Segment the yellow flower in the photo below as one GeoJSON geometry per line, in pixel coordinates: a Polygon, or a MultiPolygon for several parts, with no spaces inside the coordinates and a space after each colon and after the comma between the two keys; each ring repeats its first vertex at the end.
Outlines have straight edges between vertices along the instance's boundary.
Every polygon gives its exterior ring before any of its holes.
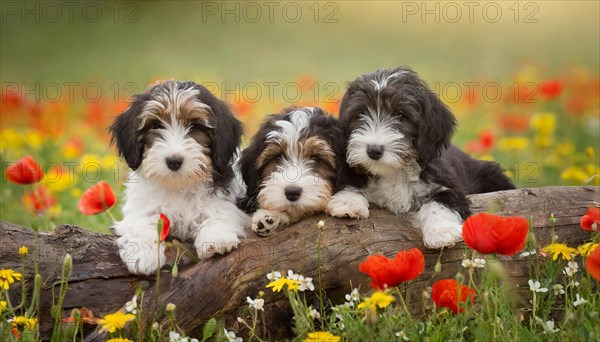
{"type": "Polygon", "coordinates": [[[70,173],[69,171],[62,169],[58,167],[50,167],[44,176],[42,182],[53,192],[59,192],[63,191],[67,189],[76,182],[75,173],[70,173]]]}
{"type": "Polygon", "coordinates": [[[578,246],[577,251],[581,256],[588,257],[594,249],[600,245],[599,243],[596,243],[591,242],[578,246]]]}
{"type": "Polygon", "coordinates": [[[10,128],[0,130],[0,146],[2,146],[3,150],[8,148],[16,150],[20,150],[24,143],[23,141],[22,134],[14,129],[10,128]]]}
{"type": "Polygon", "coordinates": [[[366,307],[372,309],[370,310],[376,311],[377,307],[384,308],[394,301],[394,296],[390,295],[383,291],[375,291],[371,297],[367,297],[363,302],[358,305],[358,308],[361,309],[366,307]]]}
{"type": "Polygon", "coordinates": [[[538,147],[548,147],[552,146],[554,142],[554,138],[552,135],[538,134],[535,137],[535,142],[538,147]]]}
{"type": "Polygon", "coordinates": [[[21,246],[19,249],[19,254],[22,255],[27,255],[28,253],[28,248],[25,246],[21,246]]]}
{"type": "Polygon", "coordinates": [[[44,139],[41,133],[37,131],[31,131],[27,132],[26,137],[25,139],[28,145],[34,149],[37,150],[43,145],[44,141],[44,139]]]}
{"type": "Polygon", "coordinates": [[[132,340],[125,338],[113,338],[106,341],[107,342],[133,342],[132,340]]]}
{"type": "Polygon", "coordinates": [[[538,134],[543,135],[551,135],[555,131],[556,125],[556,119],[554,114],[545,112],[546,113],[539,113],[534,115],[531,119],[531,125],[538,134]]]}
{"type": "Polygon", "coordinates": [[[32,330],[34,329],[37,324],[37,318],[28,318],[24,316],[18,316],[14,317],[11,323],[13,327],[18,328],[26,328],[32,330]]]}
{"type": "Polygon", "coordinates": [[[166,311],[173,312],[171,311],[175,311],[176,307],[176,305],[172,303],[168,303],[166,306],[166,311]]]}
{"type": "Polygon", "coordinates": [[[499,150],[504,151],[518,151],[523,150],[527,148],[529,144],[529,139],[522,137],[503,137],[498,140],[498,146],[499,150]]]}
{"type": "Polygon", "coordinates": [[[120,330],[124,328],[127,323],[135,319],[135,315],[131,314],[125,314],[119,311],[115,313],[106,315],[104,318],[99,320],[99,324],[102,325],[102,331],[108,331],[111,333],[115,332],[116,330],[120,330]]]}
{"type": "Polygon", "coordinates": [[[478,158],[481,160],[490,161],[494,161],[494,157],[492,155],[486,154],[478,158]]]}
{"type": "MultiPolygon", "coordinates": [[[[100,156],[96,154],[85,154],[79,159],[77,167],[77,172],[89,173],[93,174],[93,172],[100,172],[102,167],[102,161],[100,156]]],[[[94,176],[88,176],[92,178],[94,176]]]]}
{"type": "Polygon", "coordinates": [[[564,244],[559,243],[555,243],[547,246],[542,249],[542,251],[548,253],[552,255],[552,261],[556,260],[560,255],[563,260],[571,260],[572,256],[574,256],[577,252],[577,250],[568,246],[564,244]]]}
{"type": "Polygon", "coordinates": [[[558,155],[565,157],[572,156],[575,152],[575,146],[570,142],[561,142],[563,143],[558,143],[556,146],[556,151],[558,155]]]}
{"type": "Polygon", "coordinates": [[[7,302],[5,301],[0,301],[0,314],[2,314],[7,307],[7,302]]]}
{"type": "Polygon", "coordinates": [[[282,290],[283,286],[287,285],[289,291],[297,291],[299,288],[300,282],[296,280],[292,280],[284,278],[280,278],[276,280],[269,283],[266,287],[268,288],[272,287],[272,291],[275,292],[279,292],[282,290]]]}
{"type": "Polygon", "coordinates": [[[316,332],[312,332],[307,335],[307,337],[302,341],[305,342],[336,342],[340,341],[340,337],[332,334],[328,332],[318,331],[316,332]]]}
{"type": "Polygon", "coordinates": [[[10,284],[11,285],[16,280],[20,280],[22,276],[21,273],[16,272],[11,269],[0,269],[0,289],[8,290],[10,284]]]}
{"type": "Polygon", "coordinates": [[[115,155],[110,154],[103,157],[102,156],[101,162],[101,166],[105,169],[111,170],[115,170],[118,168],[119,164],[119,158],[115,155]]]}
{"type": "Polygon", "coordinates": [[[561,179],[564,180],[574,180],[583,183],[588,180],[589,176],[588,175],[582,168],[575,166],[570,166],[561,173],[561,179]]]}
{"type": "Polygon", "coordinates": [[[81,196],[82,192],[82,190],[78,188],[73,188],[71,191],[71,195],[75,198],[79,198],[81,196]]]}
{"type": "Polygon", "coordinates": [[[595,151],[593,147],[587,147],[585,150],[586,153],[589,158],[593,158],[595,154],[595,151]]]}

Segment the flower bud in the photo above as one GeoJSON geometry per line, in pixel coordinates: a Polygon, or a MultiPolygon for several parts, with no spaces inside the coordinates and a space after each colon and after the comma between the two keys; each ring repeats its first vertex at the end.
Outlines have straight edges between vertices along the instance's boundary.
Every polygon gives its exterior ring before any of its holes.
{"type": "Polygon", "coordinates": [[[553,213],[551,213],[549,220],[549,221],[551,224],[555,224],[556,223],[556,219],[553,213]]]}
{"type": "Polygon", "coordinates": [[[28,248],[25,246],[21,246],[19,249],[19,254],[23,256],[27,255],[28,253],[28,248]]]}
{"type": "Polygon", "coordinates": [[[171,312],[175,311],[176,307],[176,305],[172,303],[168,303],[166,306],[166,311],[171,312]]]}
{"type": "Polygon", "coordinates": [[[173,278],[176,278],[178,274],[178,265],[175,263],[172,268],[172,274],[173,278]]]}
{"type": "Polygon", "coordinates": [[[434,272],[436,273],[440,273],[442,269],[442,265],[440,261],[438,260],[435,265],[434,268],[434,272]]]}
{"type": "Polygon", "coordinates": [[[69,276],[72,268],[72,258],[70,254],[66,254],[65,259],[64,257],[62,272],[62,276],[64,279],[68,279],[69,276]]]}

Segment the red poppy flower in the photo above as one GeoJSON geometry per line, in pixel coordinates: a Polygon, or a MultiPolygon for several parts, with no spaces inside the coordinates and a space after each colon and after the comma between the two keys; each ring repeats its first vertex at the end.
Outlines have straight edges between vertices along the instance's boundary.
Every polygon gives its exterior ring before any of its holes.
{"type": "Polygon", "coordinates": [[[36,187],[33,191],[28,193],[23,196],[23,201],[25,206],[36,212],[42,212],[46,210],[52,206],[56,204],[56,198],[48,191],[44,185],[39,185],[41,186],[36,187]]]}
{"type": "Polygon", "coordinates": [[[529,128],[529,117],[513,113],[507,113],[501,115],[499,119],[499,124],[503,131],[511,133],[522,133],[526,132],[529,128]]]}
{"type": "Polygon", "coordinates": [[[465,285],[460,285],[460,300],[459,297],[459,289],[458,282],[453,279],[444,279],[438,281],[432,285],[432,299],[438,308],[443,307],[449,308],[453,313],[464,312],[464,307],[459,307],[459,303],[465,303],[468,297],[473,305],[475,302],[475,291],[471,288],[465,285]]]}
{"type": "Polygon", "coordinates": [[[38,163],[30,156],[25,156],[17,161],[17,162],[7,167],[6,172],[6,176],[8,180],[15,183],[24,185],[36,183],[40,181],[43,177],[42,169],[38,163]]]}
{"type": "Polygon", "coordinates": [[[586,264],[586,269],[589,274],[595,279],[600,282],[600,247],[596,247],[592,253],[587,257],[586,264]]]}
{"type": "Polygon", "coordinates": [[[539,84],[539,91],[541,96],[546,99],[551,100],[559,96],[562,90],[563,86],[562,82],[559,80],[546,80],[548,81],[544,81],[539,84]]]}
{"type": "Polygon", "coordinates": [[[468,152],[473,153],[482,153],[487,152],[492,149],[495,140],[495,136],[492,132],[488,130],[480,131],[478,140],[472,141],[467,144],[466,148],[468,152]]]}
{"type": "Polygon", "coordinates": [[[81,212],[86,215],[96,215],[112,207],[116,202],[116,197],[112,189],[109,184],[103,181],[101,181],[96,184],[84,192],[78,203],[78,207],[81,212]]]}
{"type": "Polygon", "coordinates": [[[487,213],[481,213],[470,217],[463,223],[462,235],[463,239],[467,245],[473,249],[485,254],[497,253],[510,256],[522,250],[525,244],[527,236],[529,224],[527,220],[522,216],[504,217],[487,213]]]}
{"type": "Polygon", "coordinates": [[[241,101],[237,101],[233,103],[232,108],[235,114],[242,116],[244,116],[250,113],[254,108],[256,104],[255,102],[251,102],[244,99],[239,100],[241,101]]]}
{"type": "Polygon", "coordinates": [[[580,226],[584,229],[590,231],[598,231],[600,228],[600,208],[598,208],[590,207],[585,215],[581,218],[580,222],[580,226]]]}
{"type": "Polygon", "coordinates": [[[162,228],[160,234],[160,240],[161,242],[165,240],[167,237],[169,233],[170,229],[170,222],[168,218],[163,214],[161,212],[160,216],[160,220],[164,221],[163,222],[162,228]]]}
{"type": "Polygon", "coordinates": [[[371,287],[375,289],[383,289],[387,287],[395,287],[404,282],[414,279],[422,273],[424,268],[424,257],[421,251],[416,248],[406,251],[401,251],[396,255],[394,259],[390,259],[382,255],[375,255],[367,257],[367,260],[359,265],[359,270],[364,273],[368,274],[372,278],[371,287]]]}

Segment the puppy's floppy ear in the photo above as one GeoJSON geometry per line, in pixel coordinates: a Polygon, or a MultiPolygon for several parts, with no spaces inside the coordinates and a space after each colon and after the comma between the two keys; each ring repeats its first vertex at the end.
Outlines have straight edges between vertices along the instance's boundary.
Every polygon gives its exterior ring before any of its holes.
{"type": "Polygon", "coordinates": [[[210,94],[212,98],[209,103],[205,102],[211,107],[214,119],[213,123],[214,127],[212,139],[211,156],[213,167],[213,183],[215,187],[222,188],[226,188],[234,175],[232,166],[234,157],[240,144],[243,133],[243,128],[241,122],[235,117],[226,104],[210,94]]]}
{"type": "Polygon", "coordinates": [[[417,141],[417,148],[419,152],[419,162],[421,166],[426,165],[432,160],[436,158],[449,146],[456,124],[456,120],[454,116],[451,112],[435,93],[425,85],[424,94],[422,101],[419,131],[417,141]]]}
{"type": "Polygon", "coordinates": [[[249,146],[242,151],[239,163],[242,177],[246,186],[246,196],[237,203],[239,207],[249,213],[256,211],[259,207],[257,197],[260,190],[261,176],[261,172],[257,166],[257,159],[266,146],[266,136],[273,128],[270,119],[267,119],[261,126],[258,132],[253,137],[249,146]]]}
{"type": "Polygon", "coordinates": [[[125,159],[129,167],[135,171],[141,164],[143,156],[143,144],[139,138],[137,133],[140,127],[140,115],[144,109],[144,105],[148,98],[148,94],[141,94],[134,97],[130,106],[122,113],[118,115],[109,128],[111,136],[111,144],[115,143],[119,155],[125,159]]]}

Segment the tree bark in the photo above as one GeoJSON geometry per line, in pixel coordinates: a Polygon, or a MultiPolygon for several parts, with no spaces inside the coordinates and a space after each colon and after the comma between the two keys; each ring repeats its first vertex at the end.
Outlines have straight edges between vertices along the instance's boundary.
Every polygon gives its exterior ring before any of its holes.
{"type": "MultiPolygon", "coordinates": [[[[444,251],[441,259],[442,271],[436,275],[433,268],[441,251],[428,249],[423,246],[420,231],[409,226],[405,219],[379,209],[371,209],[371,218],[362,220],[340,219],[319,215],[308,218],[267,238],[259,238],[250,233],[237,250],[225,255],[197,263],[186,261],[180,267],[178,278],[172,278],[169,265],[164,267],[160,279],[159,304],[173,303],[177,305],[177,324],[191,336],[200,336],[203,323],[211,317],[224,317],[228,328],[241,328],[235,318],[248,316],[246,296],[255,298],[260,290],[265,292],[265,317],[268,339],[282,339],[290,335],[291,312],[283,293],[274,293],[264,288],[268,281],[265,275],[274,270],[284,272],[290,269],[305,276],[312,277],[317,287],[319,220],[326,221],[320,241],[322,282],[328,300],[337,303],[343,302],[343,295],[351,291],[351,286],[368,290],[369,278],[358,271],[358,265],[369,255],[380,253],[390,257],[400,250],[417,247],[424,253],[426,262],[424,274],[407,284],[407,303],[416,315],[423,310],[422,291],[436,280],[453,277],[459,269],[465,248],[463,243],[444,251]]],[[[72,225],[62,225],[53,233],[40,233],[39,269],[43,279],[40,322],[42,332],[46,337],[52,326],[50,314],[52,284],[60,279],[63,258],[67,252],[73,256],[73,267],[63,308],[65,317],[72,308],[86,307],[99,316],[118,310],[133,296],[136,286],[142,281],[147,281],[146,308],[154,296],[154,277],[142,277],[129,274],[117,254],[115,236],[93,233],[72,225]]],[[[530,189],[521,189],[470,196],[474,213],[488,211],[504,215],[522,215],[531,219],[535,235],[540,246],[549,243],[553,229],[559,240],[574,247],[589,238],[589,233],[579,228],[579,221],[589,206],[600,206],[600,187],[547,187],[530,189]],[[556,220],[553,228],[548,219],[553,212],[556,220]]],[[[29,246],[31,260],[34,247],[34,231],[0,221],[0,268],[20,269],[19,246],[29,246]]],[[[526,261],[513,257],[503,259],[508,278],[518,284],[527,283],[528,269],[526,261]]],[[[32,280],[33,262],[28,262],[26,273],[28,281],[32,280]]],[[[319,304],[314,292],[307,296],[308,303],[319,304]]],[[[91,333],[86,340],[101,340],[99,333],[91,333]]]]}

